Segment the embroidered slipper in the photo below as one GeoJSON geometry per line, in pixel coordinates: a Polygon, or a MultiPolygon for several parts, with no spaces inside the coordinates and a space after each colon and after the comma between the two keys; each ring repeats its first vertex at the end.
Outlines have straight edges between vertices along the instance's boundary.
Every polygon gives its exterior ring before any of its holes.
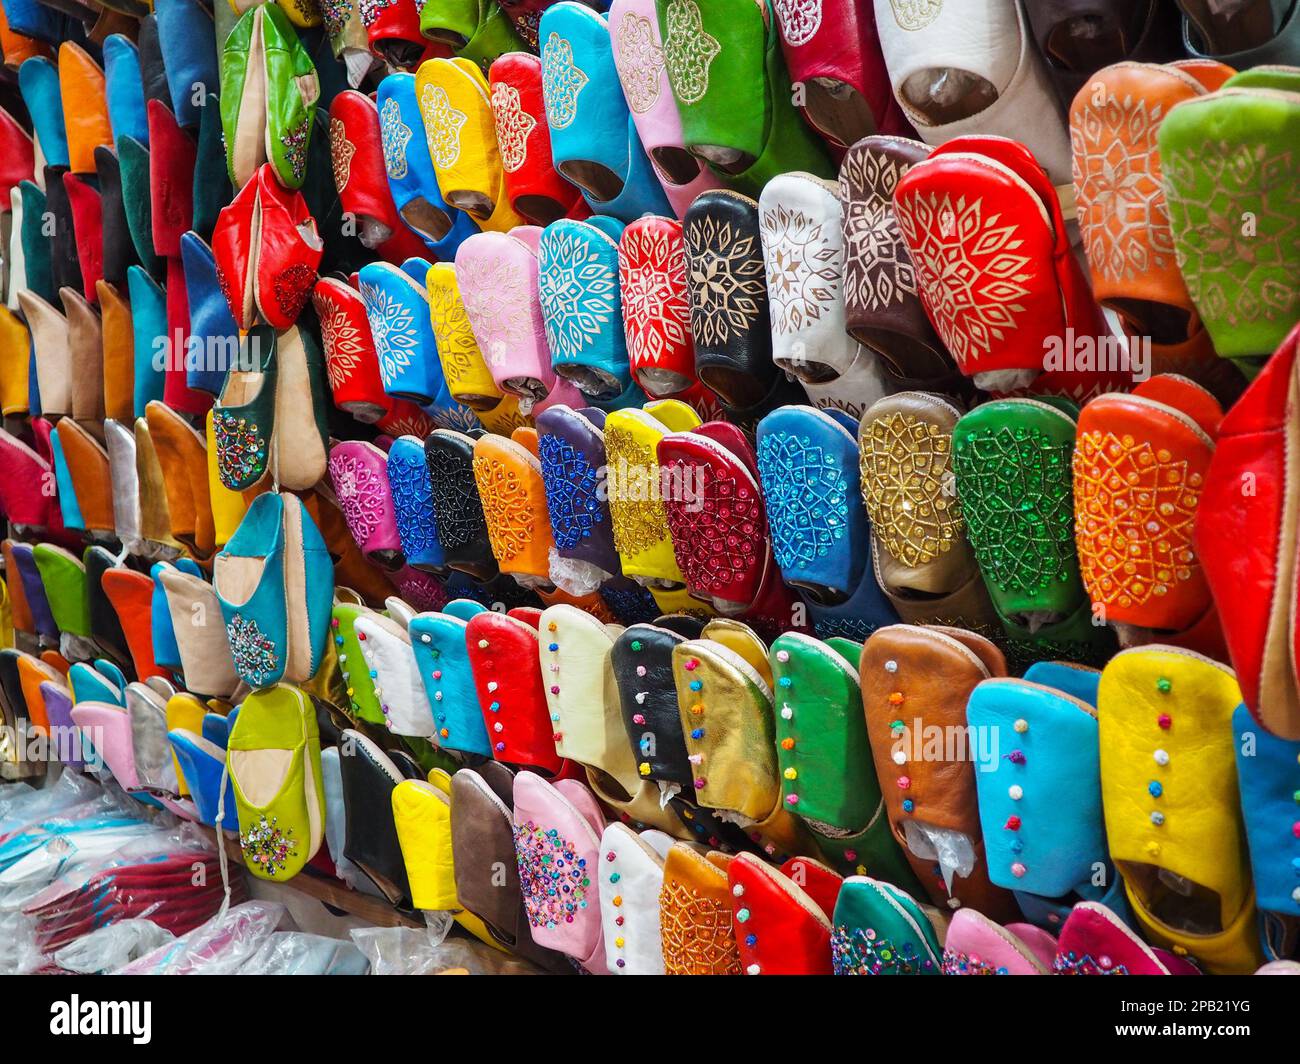
{"type": "Polygon", "coordinates": [[[1285,236],[1295,221],[1294,204],[1278,195],[1294,172],[1290,158],[1258,151],[1263,128],[1271,131],[1261,142],[1272,143],[1275,135],[1287,140],[1300,125],[1300,95],[1261,89],[1227,87],[1183,102],[1167,115],[1157,134],[1163,186],[1178,265],[1193,303],[1221,356],[1236,358],[1271,355],[1293,326],[1298,310],[1295,294],[1282,278],[1294,274],[1300,252],[1285,236]],[[1259,218],[1247,236],[1240,232],[1241,211],[1248,209],[1259,218]],[[1224,244],[1211,236],[1220,231],[1230,238],[1224,244]]]}
{"type": "Polygon", "coordinates": [[[667,218],[645,217],[627,226],[619,242],[619,287],[632,378],[652,396],[675,396],[698,386],[690,322],[689,298],[686,287],[686,260],[681,225],[667,218]]]}
{"type": "Polygon", "coordinates": [[[1289,412],[1296,387],[1297,328],[1291,334],[1234,407],[1224,416],[1198,508],[1194,545],[1212,593],[1235,608],[1223,611],[1222,620],[1232,663],[1241,686],[1245,704],[1267,731],[1286,739],[1300,738],[1300,703],[1293,649],[1299,640],[1292,617],[1295,595],[1295,552],[1286,546],[1293,534],[1297,496],[1290,473],[1295,431],[1289,412]],[[1254,495],[1244,495],[1241,488],[1248,483],[1256,486],[1254,495]]]}
{"type": "Polygon", "coordinates": [[[1191,630],[1212,608],[1208,585],[1195,550],[1192,529],[1212,454],[1220,408],[1201,388],[1181,379],[1156,377],[1141,387],[1173,384],[1150,396],[1109,394],[1087,404],[1080,415],[1074,465],[1076,540],[1084,585],[1093,603],[1102,605],[1108,623],[1181,633],[1191,630]],[[1117,560],[1116,549],[1124,552],[1124,561],[1117,560]]]}
{"type": "Polygon", "coordinates": [[[831,973],[831,922],[814,900],[791,878],[751,854],[743,853],[728,862],[727,871],[732,896],[733,928],[742,968],[746,975],[825,975],[831,973]]]}
{"type": "Polygon", "coordinates": [[[1156,646],[1121,651],[1103,670],[1098,698],[1102,793],[1108,849],[1123,879],[1138,928],[1155,944],[1193,958],[1211,974],[1252,972],[1261,962],[1255,904],[1238,795],[1234,736],[1230,720],[1242,697],[1232,670],[1196,653],[1156,646]]]}
{"type": "Polygon", "coordinates": [[[974,733],[987,737],[987,756],[975,775],[990,878],[998,886],[1061,903],[1079,899],[1095,900],[1118,879],[1108,862],[1102,814],[1095,707],[1061,692],[1022,680],[992,679],[980,683],[968,698],[967,719],[974,733]],[[1062,808],[1071,810],[1065,819],[1056,814],[1062,808]],[[1063,760],[1072,764],[1069,772],[1061,770],[1063,760]]]}
{"type": "Polygon", "coordinates": [[[565,392],[554,401],[580,405],[580,395],[570,382],[558,382],[551,365],[551,353],[546,340],[546,328],[538,294],[538,246],[542,230],[524,225],[506,234],[492,233],[474,234],[456,252],[455,266],[458,289],[479,351],[498,390],[518,396],[527,407],[524,412],[536,412],[560,386],[565,392]]]}
{"type": "Polygon", "coordinates": [[[485,578],[495,575],[497,570],[473,470],[475,443],[471,437],[453,430],[438,429],[427,436],[423,447],[430,480],[430,499],[438,540],[446,565],[454,570],[485,578]]]}
{"type": "Polygon", "coordinates": [[[300,188],[306,176],[306,163],[316,103],[320,95],[319,77],[311,60],[282,10],[275,5],[260,5],[244,13],[225,40],[220,60],[221,112],[230,178],[235,188],[242,190],[262,164],[270,162],[280,183],[290,189],[300,188]]]}
{"type": "Polygon", "coordinates": [[[392,403],[384,392],[377,357],[364,302],[359,291],[337,279],[325,277],[318,280],[313,291],[313,306],[320,323],[326,370],[335,406],[365,423],[372,423],[380,419],[392,403]]]}
{"type": "Polygon", "coordinates": [[[470,217],[446,203],[440,192],[427,138],[418,135],[423,128],[423,120],[417,99],[414,75],[398,72],[384,78],[376,92],[385,167],[392,198],[404,223],[423,240],[434,257],[442,261],[453,261],[459,244],[479,229],[470,217]]]}
{"type": "Polygon", "coordinates": [[[208,490],[205,438],[179,414],[157,400],[149,402],[146,411],[148,432],[162,472],[172,535],[201,558],[208,558],[215,545],[215,534],[208,490]]]}
{"type": "Polygon", "coordinates": [[[671,209],[645,151],[621,89],[607,18],[582,4],[567,2],[548,6],[539,25],[543,87],[554,165],[560,174],[579,187],[593,212],[630,222],[645,213],[668,214],[671,209]]]}
{"type": "Polygon", "coordinates": [[[539,460],[528,448],[512,439],[490,435],[479,438],[474,445],[473,469],[493,554],[502,573],[511,574],[527,583],[548,582],[550,577],[550,554],[554,546],[546,504],[545,488],[539,460]]]}
{"type": "Polygon", "coordinates": [[[1295,884],[1294,857],[1296,842],[1280,849],[1275,842],[1293,835],[1295,800],[1295,767],[1300,758],[1300,743],[1269,734],[1256,724],[1245,704],[1233,711],[1233,730],[1237,743],[1237,774],[1258,907],[1261,911],[1261,935],[1266,955],[1271,958],[1284,957],[1289,949],[1295,917],[1300,916],[1300,895],[1295,884]]]}
{"type": "Polygon", "coordinates": [[[408,565],[436,570],[442,568],[445,560],[439,540],[433,505],[430,473],[425,458],[424,444],[414,436],[402,436],[390,446],[387,461],[387,475],[392,496],[401,549],[408,565]]]}
{"type": "Polygon", "coordinates": [[[324,800],[320,762],[320,743],[314,702],[308,695],[285,684],[251,694],[240,704],[238,717],[230,731],[227,756],[239,820],[241,849],[248,872],[261,879],[285,880],[297,874],[314,857],[323,840],[324,800]]]}
{"type": "Polygon", "coordinates": [[[600,891],[596,878],[604,819],[594,798],[582,785],[568,779],[554,785],[532,772],[520,771],[514,779],[514,837],[525,912],[534,943],[568,955],[589,972],[600,974],[608,972],[601,914],[600,891]]]}
{"type": "Polygon", "coordinates": [[[540,305],[555,374],[571,381],[588,397],[608,399],[620,397],[632,382],[622,318],[618,281],[618,243],[623,224],[601,216],[585,223],[565,219],[551,224],[542,233],[538,247],[538,286],[540,305]]]}
{"type": "Polygon", "coordinates": [[[691,432],[673,432],[659,439],[657,453],[666,489],[663,500],[677,563],[689,590],[724,610],[742,608],[756,601],[770,557],[767,520],[753,452],[737,428],[722,422],[711,422],[691,432]]]}
{"type": "Polygon", "coordinates": [[[774,363],[802,382],[817,405],[832,405],[856,417],[889,391],[883,366],[846,333],[842,284],[844,250],[840,200],[836,185],[807,174],[785,174],[767,183],[759,199],[760,227],[766,271],[774,363]]]}
{"type": "Polygon", "coordinates": [[[876,770],[894,835],[934,904],[948,910],[970,905],[997,921],[1015,920],[1017,910],[1010,894],[990,884],[976,800],[975,763],[950,751],[938,759],[921,752],[930,728],[964,727],[968,696],[980,681],[1005,674],[1005,659],[991,642],[973,633],[952,628],[897,625],[879,630],[866,641],[860,663],[863,702],[876,770]]]}
{"type": "Polygon", "coordinates": [[[381,58],[391,70],[414,70],[423,60],[435,55],[449,55],[450,47],[444,44],[432,44],[421,35],[419,6],[416,0],[396,0],[385,5],[368,3],[362,8],[361,20],[366,29],[371,53],[381,58]]]}
{"type": "Polygon", "coordinates": [[[731,888],[728,881],[727,868],[731,858],[721,853],[710,852],[707,856],[682,843],[675,843],[668,852],[663,866],[663,885],[658,903],[664,973],[672,975],[740,975],[742,970],[732,920],[731,888]]]}
{"type": "Polygon", "coordinates": [[[1185,961],[1148,946],[1111,910],[1100,904],[1085,902],[1076,905],[1062,927],[1053,968],[1057,975],[1153,975],[1196,974],[1196,969],[1185,961]]]}
{"type": "Polygon", "coordinates": [[[473,61],[466,59],[433,59],[420,66],[414,83],[428,146],[443,199],[453,207],[464,211],[486,231],[506,232],[525,221],[513,209],[504,187],[504,171],[495,130],[487,78],[473,61]]]}
{"type": "Polygon", "coordinates": [[[398,263],[413,255],[424,254],[424,245],[399,217],[385,173],[385,162],[378,108],[371,97],[354,89],[347,89],[337,94],[330,104],[330,149],[333,177],[341,208],[355,217],[359,225],[358,239],[368,248],[375,250],[387,261],[398,263]]]}
{"type": "Polygon", "coordinates": [[[451,398],[469,407],[482,417],[499,416],[502,397],[479,347],[460,290],[457,267],[449,263],[436,263],[427,271],[426,284],[432,326],[443,376],[451,398]]]}
{"type": "Polygon", "coordinates": [[[1045,170],[1023,145],[996,137],[976,136],[953,139],[913,166],[898,181],[893,195],[897,222],[915,268],[920,296],[933,325],[954,357],[960,371],[985,390],[1006,391],[1031,384],[1043,370],[1065,370],[1065,364],[1053,366],[1053,351],[1063,352],[1073,336],[1104,337],[1109,333],[1079,263],[1073,254],[1060,203],[1045,170]],[[987,282],[974,290],[953,282],[947,266],[952,260],[964,263],[987,282]],[[1022,217],[1023,223],[994,231],[999,217],[1022,217]],[[1010,292],[994,291],[997,284],[1009,285],[1010,292]]]}
{"type": "Polygon", "coordinates": [[[717,175],[742,192],[756,197],[770,178],[788,171],[808,171],[825,177],[834,173],[824,146],[796,112],[790,78],[781,55],[779,24],[771,4],[708,2],[702,7],[694,0],[656,0],[669,81],[678,106],[686,147],[706,160],[717,175]]]}
{"type": "MultiPolygon", "coordinates": [[[[551,136],[545,108],[542,61],[535,55],[519,50],[504,54],[493,62],[489,71],[490,97],[498,146],[501,156],[505,194],[513,210],[531,224],[543,226],[564,217],[579,219],[588,216],[590,210],[579,189],[557,172],[552,154],[551,136]]],[[[510,16],[517,13],[519,5],[511,5],[510,16]]],[[[535,42],[537,25],[534,21],[532,33],[535,42]]]]}
{"type": "Polygon", "coordinates": [[[776,2],[774,8],[781,35],[781,45],[801,113],[810,126],[835,148],[843,149],[869,134],[911,135],[911,127],[893,95],[881,49],[875,15],[869,5],[864,9],[846,2],[813,7],[790,2],[776,2]]]}
{"type": "Polygon", "coordinates": [[[511,20],[495,0],[440,0],[424,4],[420,11],[420,29],[425,38],[451,46],[457,56],[472,62],[485,72],[493,61],[503,54],[525,51],[527,46],[515,29],[511,20]]]}
{"type": "Polygon", "coordinates": [[[1069,137],[1046,64],[1036,48],[1023,10],[982,2],[978,9],[959,14],[936,5],[891,5],[891,16],[878,21],[881,47],[895,94],[907,118],[928,144],[937,145],[969,133],[1008,137],[1025,144],[1046,170],[1055,186],[1068,188],[1071,180],[1069,137]],[[952,78],[961,94],[950,100],[953,90],[940,88],[952,78]],[[970,38],[971,25],[979,25],[978,40],[970,38]]]}
{"type": "Polygon", "coordinates": [[[221,620],[221,604],[213,587],[197,575],[167,563],[160,563],[154,566],[154,579],[162,588],[164,609],[154,600],[155,655],[160,664],[170,665],[173,659],[168,647],[158,641],[159,626],[165,621],[171,622],[164,631],[170,631],[176,647],[175,655],[189,691],[221,698],[231,697],[243,682],[236,670],[228,635],[221,620]]]}
{"type": "Polygon", "coordinates": [[[540,639],[537,629],[516,617],[497,614],[490,610],[471,616],[467,622],[466,641],[475,685],[495,760],[536,769],[550,776],[558,776],[568,768],[558,753],[540,665],[510,670],[501,668],[504,660],[519,663],[540,661],[540,639]]]}
{"type": "Polygon", "coordinates": [[[890,884],[865,877],[856,876],[845,880],[835,906],[830,945],[834,975],[942,975],[942,949],[929,915],[913,898],[890,884]]]}
{"type": "Polygon", "coordinates": [[[601,584],[620,571],[619,558],[615,547],[608,502],[600,488],[601,470],[608,468],[603,430],[604,417],[598,411],[577,411],[563,405],[549,407],[537,419],[539,457],[551,528],[558,558],[564,563],[564,583],[587,588],[601,584]]]}
{"type": "Polygon", "coordinates": [[[384,568],[395,569],[402,564],[400,540],[386,466],[386,454],[373,444],[357,441],[338,443],[331,449],[329,464],[330,478],[353,538],[367,557],[384,568]]]}
{"type": "Polygon", "coordinates": [[[838,868],[882,879],[909,891],[921,889],[891,832],[879,783],[870,767],[870,746],[862,709],[862,695],[856,666],[861,647],[847,640],[835,639],[825,643],[798,633],[785,633],[771,644],[771,670],[782,702],[776,725],[776,752],[786,809],[800,817],[811,832],[820,851],[838,868]]]}
{"type": "Polygon", "coordinates": [[[359,272],[359,287],[365,305],[385,393],[394,398],[407,399],[424,406],[434,403],[445,383],[438,359],[426,280],[429,264],[421,259],[412,259],[399,268],[383,262],[369,263],[359,272]]]}
{"type": "Polygon", "coordinates": [[[731,411],[742,411],[757,417],[797,391],[776,368],[772,360],[772,337],[757,202],[730,190],[710,190],[698,196],[686,213],[682,234],[687,255],[687,288],[691,303],[691,325],[697,378],[731,411]]]}
{"type": "Polygon", "coordinates": [[[526,920],[513,832],[513,774],[503,765],[490,762],[475,769],[462,768],[451,777],[451,844],[454,857],[455,893],[460,904],[479,917],[495,943],[555,974],[573,972],[567,957],[534,944],[526,920]]]}

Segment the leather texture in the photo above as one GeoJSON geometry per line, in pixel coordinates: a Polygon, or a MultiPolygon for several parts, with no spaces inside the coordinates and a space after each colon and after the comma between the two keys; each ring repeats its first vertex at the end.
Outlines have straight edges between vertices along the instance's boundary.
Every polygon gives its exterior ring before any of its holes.
{"type": "Polygon", "coordinates": [[[750,854],[739,854],[730,862],[727,869],[733,900],[733,926],[743,972],[748,975],[825,975],[831,972],[831,921],[812,898],[792,879],[750,854]]]}

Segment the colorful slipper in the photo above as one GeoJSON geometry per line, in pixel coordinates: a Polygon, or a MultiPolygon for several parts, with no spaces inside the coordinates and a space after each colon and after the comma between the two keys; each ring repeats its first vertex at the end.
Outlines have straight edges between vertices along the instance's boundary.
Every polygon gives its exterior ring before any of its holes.
{"type": "Polygon", "coordinates": [[[421,614],[412,619],[409,629],[412,648],[427,698],[431,704],[437,745],[449,750],[489,757],[492,751],[482,712],[473,684],[474,680],[466,640],[467,619],[486,608],[466,600],[456,600],[444,607],[444,612],[421,614]]]}
{"type": "Polygon", "coordinates": [[[913,898],[890,884],[865,877],[856,876],[845,880],[834,910],[831,944],[834,975],[942,975],[942,949],[929,916],[913,898]]]}
{"type": "Polygon", "coordinates": [[[831,921],[812,898],[791,878],[749,853],[741,853],[728,863],[727,870],[733,901],[733,927],[742,969],[746,975],[826,975],[832,972],[831,921]]]}
{"type": "Polygon", "coordinates": [[[495,576],[497,567],[489,539],[481,501],[476,487],[473,465],[475,442],[470,436],[452,430],[438,429],[427,436],[424,446],[425,459],[429,472],[432,510],[439,543],[446,565],[456,570],[478,576],[495,576]]]}
{"type": "Polygon", "coordinates": [[[1049,935],[1031,924],[1015,923],[1002,927],[973,909],[962,909],[953,915],[945,938],[942,962],[943,975],[1046,975],[1051,973],[1056,953],[1056,941],[1049,935]]]}
{"type": "Polygon", "coordinates": [[[726,870],[732,858],[716,851],[703,855],[687,844],[675,843],[668,852],[664,865],[659,907],[662,952],[665,973],[672,975],[740,975],[742,970],[732,920],[731,891],[726,870]]]}
{"type": "Polygon", "coordinates": [[[502,396],[477,342],[461,293],[457,267],[449,263],[436,263],[427,272],[426,283],[430,314],[440,362],[447,389],[452,399],[469,407],[483,418],[500,411],[502,396]]]}
{"type": "Polygon", "coordinates": [[[695,371],[695,354],[691,331],[689,298],[686,286],[686,260],[681,225],[669,219],[647,216],[627,225],[619,242],[619,286],[631,375],[650,395],[668,397],[699,387],[695,371]]]}
{"type": "Polygon", "coordinates": [[[528,448],[512,439],[489,435],[479,438],[474,445],[473,469],[493,554],[501,571],[533,583],[550,581],[550,555],[554,545],[546,504],[545,488],[539,460],[528,448]]]}
{"type": "Polygon", "coordinates": [[[444,383],[432,324],[426,278],[429,264],[420,259],[411,259],[400,268],[383,262],[369,263],[359,272],[360,290],[366,309],[385,392],[393,398],[408,399],[422,406],[434,403],[444,383]]]}
{"type": "Polygon", "coordinates": [[[591,212],[579,190],[556,171],[552,154],[550,131],[545,110],[542,63],[538,56],[520,50],[505,54],[493,62],[488,72],[495,129],[503,170],[505,193],[513,210],[532,225],[544,226],[563,217],[584,218],[591,212]]]}
{"type": "Polygon", "coordinates": [[[563,405],[551,406],[537,417],[538,448],[552,534],[559,559],[565,562],[563,582],[572,590],[593,588],[620,572],[619,558],[615,547],[608,502],[599,489],[600,470],[608,468],[601,414],[595,411],[577,411],[563,405]]]}
{"type": "Polygon", "coordinates": [[[350,441],[334,445],[330,453],[329,470],[332,483],[349,528],[357,544],[369,558],[386,568],[397,568],[401,563],[402,557],[394,507],[388,482],[385,453],[372,444],[359,441],[350,441]]]}
{"type": "Polygon", "coordinates": [[[227,754],[239,821],[241,850],[249,873],[261,879],[284,880],[296,875],[314,857],[323,840],[324,800],[320,762],[320,744],[314,703],[308,695],[284,684],[251,694],[240,705],[238,718],[230,732],[227,754]]]}
{"type": "Polygon", "coordinates": [[[171,631],[186,688],[192,692],[223,698],[231,697],[242,681],[236,670],[228,637],[221,619],[221,605],[214,588],[199,576],[167,563],[160,563],[154,566],[154,577],[163,590],[165,609],[160,609],[156,598],[153,612],[155,631],[155,655],[161,664],[170,665],[172,658],[166,645],[158,642],[159,626],[167,619],[170,623],[164,631],[171,631]]]}

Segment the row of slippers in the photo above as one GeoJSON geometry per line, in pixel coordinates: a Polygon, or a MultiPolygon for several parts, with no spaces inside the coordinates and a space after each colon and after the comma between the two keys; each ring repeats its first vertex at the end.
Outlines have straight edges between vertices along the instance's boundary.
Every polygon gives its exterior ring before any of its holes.
{"type": "MultiPolygon", "coordinates": [[[[971,908],[1000,923],[1024,919],[1057,930],[1077,898],[1102,901],[1152,941],[1217,972],[1252,971],[1262,958],[1291,956],[1300,901],[1294,888],[1296,742],[1275,738],[1252,723],[1231,670],[1200,655],[1168,646],[1120,652],[1102,672],[1066,663],[1040,663],[1022,680],[1006,678],[1005,660],[989,641],[961,629],[896,625],[877,630],[864,644],[787,633],[768,646],[738,622],[669,617],[621,630],[567,605],[498,614],[463,599],[422,615],[393,599],[386,616],[359,606],[337,605],[330,625],[343,688],[312,686],[349,715],[286,683],[209,704],[158,679],[128,684],[111,665],[76,663],[66,672],[21,651],[0,651],[0,683],[12,729],[25,721],[58,740],[54,753],[79,763],[85,750],[65,740],[80,727],[124,788],[187,815],[240,832],[246,862],[257,876],[288,879],[312,860],[331,830],[343,832],[341,851],[396,905],[480,912],[472,903],[426,903],[429,869],[444,868],[456,833],[437,828],[456,775],[525,768],[530,787],[596,814],[595,844],[607,815],[719,851],[752,851],[763,858],[814,857],[843,873],[870,874],[948,911],[971,908]],[[370,723],[436,746],[432,770],[406,752],[381,748],[370,723]]],[[[518,870],[537,908],[572,899],[553,879],[576,830],[552,814],[528,818],[534,849],[518,870]]]]}
{"type": "MultiPolygon", "coordinates": [[[[988,402],[965,414],[940,396],[905,391],[874,403],[859,426],[838,415],[803,407],[782,407],[759,422],[756,448],[729,422],[701,422],[688,405],[670,400],[612,413],[555,405],[509,436],[441,430],[388,443],[342,442],[328,450],[329,500],[316,491],[304,503],[272,491],[247,499],[213,480],[229,474],[220,445],[242,432],[263,441],[266,421],[216,428],[213,448],[163,403],[152,402],[134,435],[108,420],[111,454],[97,447],[82,423],[64,417],[45,441],[49,458],[6,433],[0,436],[14,463],[0,496],[15,525],[57,533],[41,556],[62,559],[54,583],[74,591],[53,596],[71,618],[43,634],[85,636],[104,570],[120,562],[101,546],[81,560],[59,546],[77,548],[79,528],[134,547],[163,510],[166,542],[186,547],[216,571],[214,593],[195,564],[187,579],[226,602],[225,624],[239,604],[257,637],[287,647],[285,609],[266,615],[258,603],[282,601],[285,587],[332,586],[325,568],[339,560],[341,584],[386,598],[352,582],[359,569],[389,570],[398,584],[454,569],[484,581],[502,574],[529,588],[557,586],[590,606],[603,588],[626,599],[620,620],[642,619],[699,603],[745,617],[769,637],[793,627],[860,638],[882,623],[950,621],[996,636],[1009,647],[1016,669],[1045,656],[1100,664],[1114,649],[1112,630],[1095,624],[1098,609],[1127,645],[1159,639],[1238,663],[1249,708],[1272,732],[1295,738],[1295,680],[1266,661],[1253,634],[1262,622],[1282,630],[1274,599],[1287,593],[1285,567],[1254,573],[1239,544],[1281,534],[1289,485],[1263,468],[1267,490],[1282,492],[1268,519],[1225,540],[1219,530],[1240,504],[1232,488],[1264,452],[1239,448],[1238,436],[1286,407],[1295,341],[1284,346],[1226,420],[1210,393],[1181,377],[1158,374],[1127,395],[1103,395],[1082,409],[1027,398],[988,402]],[[299,554],[306,534],[309,580],[297,583],[275,559],[299,554]],[[1237,605],[1244,574],[1262,590],[1246,607],[1237,605]],[[142,441],[157,459],[158,474],[143,478],[142,441]],[[1215,591],[1233,596],[1234,609],[1215,609],[1215,591]],[[1230,446],[1220,460],[1214,441],[1225,427],[1230,446]],[[225,533],[216,555],[218,500],[225,533]],[[86,562],[94,555],[94,587],[87,589],[86,562]]],[[[294,457],[312,472],[294,484],[311,487],[328,454],[318,427],[296,439],[294,457]]],[[[326,602],[298,605],[315,619],[310,669],[295,668],[293,680],[307,680],[319,665],[326,602]]],[[[227,666],[225,682],[189,675],[191,689],[228,695],[235,674],[227,666]]],[[[243,680],[257,687],[280,678],[281,671],[244,670],[243,680]]],[[[289,425],[303,419],[303,404],[288,402],[289,425]]]]}

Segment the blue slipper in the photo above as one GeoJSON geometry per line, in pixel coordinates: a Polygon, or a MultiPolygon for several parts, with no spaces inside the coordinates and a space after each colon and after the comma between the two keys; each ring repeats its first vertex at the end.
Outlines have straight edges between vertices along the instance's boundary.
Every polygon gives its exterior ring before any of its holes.
{"type": "Polygon", "coordinates": [[[218,89],[218,64],[216,35],[212,11],[197,0],[155,0],[154,7],[160,48],[162,52],[173,112],[182,127],[196,127],[199,123],[204,107],[213,102],[206,99],[208,92],[218,89]],[[203,86],[202,102],[196,102],[197,88],[203,86]]]}
{"type": "Polygon", "coordinates": [[[585,5],[567,0],[547,8],[539,25],[545,102],[553,159],[557,171],[580,189],[593,212],[631,222],[647,213],[670,217],[674,215],[632,120],[615,65],[607,17],[585,5]]]}
{"type": "Polygon", "coordinates": [[[409,624],[413,652],[433,711],[437,732],[434,740],[445,749],[487,757],[491,755],[491,747],[476,690],[466,642],[466,629],[469,616],[486,611],[484,607],[469,600],[455,600],[447,604],[442,613],[418,614],[409,624]]]}
{"type": "Polygon", "coordinates": [[[387,473],[402,550],[408,564],[418,568],[439,569],[445,565],[445,555],[440,544],[432,503],[430,474],[425,458],[423,441],[414,436],[406,435],[395,440],[388,452],[387,473]]]}
{"type": "Polygon", "coordinates": [[[21,95],[31,117],[37,145],[46,166],[68,166],[70,159],[57,66],[49,58],[38,56],[25,60],[19,69],[18,82],[21,95]]]}
{"type": "Polygon", "coordinates": [[[239,331],[227,301],[221,290],[212,249],[198,233],[190,231],[182,235],[180,244],[190,323],[186,378],[187,387],[219,398],[229,369],[239,350],[239,331]]]}
{"type": "MultiPolygon", "coordinates": [[[[176,729],[168,733],[168,740],[183,775],[201,822],[209,826],[216,826],[222,776],[225,769],[225,749],[207,738],[185,729],[176,729]]],[[[221,825],[224,830],[237,832],[239,825],[233,786],[228,777],[221,825]]]]}
{"type": "Polygon", "coordinates": [[[107,102],[114,141],[123,136],[132,137],[145,147],[148,143],[148,129],[142,77],[138,50],[134,42],[122,34],[113,34],[106,38],[103,47],[107,102]]]}
{"type": "Polygon", "coordinates": [[[134,347],[134,413],[137,418],[143,418],[150,401],[163,401],[166,370],[166,357],[158,357],[167,350],[167,293],[141,265],[128,268],[128,286],[134,347]]]}
{"type": "Polygon", "coordinates": [[[394,398],[410,400],[422,406],[432,403],[445,387],[430,315],[427,291],[422,278],[417,281],[406,265],[425,261],[410,260],[401,268],[382,262],[369,263],[359,271],[359,287],[366,309],[385,393],[394,398]]]}

